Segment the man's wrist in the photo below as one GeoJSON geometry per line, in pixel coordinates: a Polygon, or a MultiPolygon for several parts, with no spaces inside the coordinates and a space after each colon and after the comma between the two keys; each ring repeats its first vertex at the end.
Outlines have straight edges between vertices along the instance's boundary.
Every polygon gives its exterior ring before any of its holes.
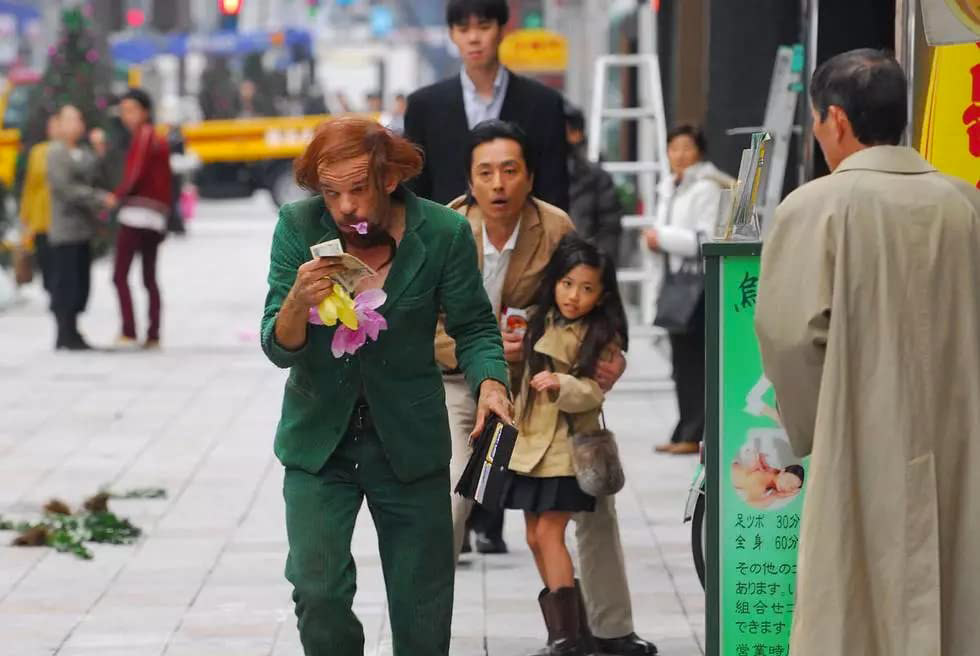
{"type": "Polygon", "coordinates": [[[295,318],[305,314],[309,312],[309,308],[303,308],[291,291],[284,301],[280,309],[280,314],[295,318]]]}
{"type": "Polygon", "coordinates": [[[509,398],[508,390],[506,385],[500,381],[494,378],[487,378],[482,381],[479,388],[480,397],[496,392],[500,393],[505,398],[509,398]]]}

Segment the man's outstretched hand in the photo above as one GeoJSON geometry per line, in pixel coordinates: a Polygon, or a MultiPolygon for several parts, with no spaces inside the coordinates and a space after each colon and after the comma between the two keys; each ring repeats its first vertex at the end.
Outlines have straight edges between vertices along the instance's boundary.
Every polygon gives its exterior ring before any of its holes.
{"type": "Polygon", "coordinates": [[[470,436],[471,441],[475,440],[482,432],[489,414],[494,413],[503,421],[513,423],[512,412],[513,407],[505,386],[497,380],[487,379],[481,384],[475,426],[470,436]]]}

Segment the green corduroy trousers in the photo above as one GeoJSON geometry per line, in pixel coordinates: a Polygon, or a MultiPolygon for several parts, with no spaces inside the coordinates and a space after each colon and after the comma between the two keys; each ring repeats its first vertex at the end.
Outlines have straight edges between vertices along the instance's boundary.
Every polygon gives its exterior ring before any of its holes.
{"type": "Polygon", "coordinates": [[[300,635],[306,656],[363,656],[364,631],[352,608],[356,587],[356,570],[350,547],[356,518],[365,498],[378,534],[379,550],[387,593],[394,656],[448,656],[454,581],[453,547],[448,468],[419,480],[406,483],[396,479],[376,431],[352,427],[322,470],[314,475],[298,469],[287,469],[283,480],[289,550],[285,574],[294,587],[293,597],[300,635]]]}

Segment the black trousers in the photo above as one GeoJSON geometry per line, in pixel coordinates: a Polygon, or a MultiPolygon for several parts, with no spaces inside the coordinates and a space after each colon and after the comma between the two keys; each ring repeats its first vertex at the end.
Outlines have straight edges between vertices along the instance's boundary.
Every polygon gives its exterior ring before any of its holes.
{"type": "Polygon", "coordinates": [[[76,316],[86,308],[90,292],[91,248],[89,241],[84,243],[59,244],[51,246],[51,268],[52,272],[51,295],[51,309],[55,316],[58,326],[58,343],[62,344],[67,339],[77,337],[76,316]]]}
{"type": "Polygon", "coordinates": [[[705,426],[706,383],[705,378],[706,359],[705,350],[704,303],[703,296],[692,322],[692,330],[687,333],[670,333],[670,340],[672,355],[673,373],[680,417],[671,438],[671,443],[690,442],[700,442],[703,438],[705,426]]]}
{"type": "Polygon", "coordinates": [[[52,248],[48,240],[48,235],[45,233],[36,233],[34,237],[35,254],[39,270],[41,274],[43,287],[50,294],[52,290],[53,277],[52,264],[52,248]]]}

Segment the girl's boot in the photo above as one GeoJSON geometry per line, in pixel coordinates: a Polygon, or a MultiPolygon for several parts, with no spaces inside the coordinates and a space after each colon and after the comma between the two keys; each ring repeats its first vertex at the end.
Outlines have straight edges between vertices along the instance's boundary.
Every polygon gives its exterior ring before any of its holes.
{"type": "Polygon", "coordinates": [[[539,599],[547,628],[549,637],[549,645],[548,652],[549,656],[589,656],[582,638],[582,626],[581,622],[582,612],[580,608],[578,591],[573,587],[566,587],[541,595],[539,599]]]}

